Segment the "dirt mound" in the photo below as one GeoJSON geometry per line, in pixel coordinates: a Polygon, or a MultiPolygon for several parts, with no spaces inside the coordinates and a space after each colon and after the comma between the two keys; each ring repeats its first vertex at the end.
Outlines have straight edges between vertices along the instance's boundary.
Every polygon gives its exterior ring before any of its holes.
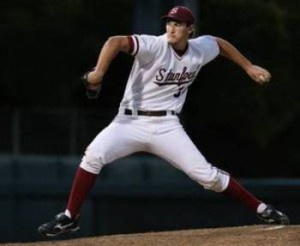
{"type": "Polygon", "coordinates": [[[159,245],[166,246],[192,246],[196,245],[207,246],[263,246],[295,246],[300,245],[300,226],[264,226],[261,225],[257,226],[230,227],[226,228],[202,229],[166,232],[131,234],[121,235],[105,236],[59,241],[36,242],[28,243],[22,243],[0,244],[7,246],[78,246],[76,245],[93,246],[97,245],[106,246],[144,246],[148,245],[159,246],[159,245]]]}

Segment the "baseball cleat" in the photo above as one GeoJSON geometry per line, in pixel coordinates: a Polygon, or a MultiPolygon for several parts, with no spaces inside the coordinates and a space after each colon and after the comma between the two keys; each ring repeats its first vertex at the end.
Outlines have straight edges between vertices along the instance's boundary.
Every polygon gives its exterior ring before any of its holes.
{"type": "Polygon", "coordinates": [[[267,205],[267,208],[261,213],[257,213],[258,218],[265,222],[265,223],[270,224],[289,225],[289,219],[286,215],[281,212],[277,210],[272,206],[271,205],[267,205]]]}
{"type": "Polygon", "coordinates": [[[51,221],[40,226],[39,225],[38,231],[41,235],[49,237],[54,237],[66,232],[74,232],[80,229],[79,224],[78,226],[79,216],[75,219],[74,219],[67,217],[63,212],[56,215],[54,220],[51,221]]]}

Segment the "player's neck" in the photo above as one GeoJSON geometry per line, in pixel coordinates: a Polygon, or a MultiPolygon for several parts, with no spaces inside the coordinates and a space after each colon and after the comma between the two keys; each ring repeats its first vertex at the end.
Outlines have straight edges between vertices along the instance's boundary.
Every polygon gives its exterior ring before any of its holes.
{"type": "Polygon", "coordinates": [[[185,52],[186,51],[188,46],[188,42],[182,42],[178,43],[171,44],[171,46],[172,46],[174,50],[182,52],[185,52]]]}
{"type": "Polygon", "coordinates": [[[173,50],[180,56],[182,56],[187,51],[188,47],[188,42],[187,44],[186,42],[184,47],[179,47],[179,49],[176,47],[178,46],[172,45],[173,50]]]}

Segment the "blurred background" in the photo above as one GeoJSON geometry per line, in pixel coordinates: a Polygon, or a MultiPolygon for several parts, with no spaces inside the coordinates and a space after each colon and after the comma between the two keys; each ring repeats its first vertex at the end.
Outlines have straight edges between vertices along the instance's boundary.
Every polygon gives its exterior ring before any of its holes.
{"type": "MultiPolygon", "coordinates": [[[[208,34],[219,36],[231,42],[254,63],[268,68],[274,77],[269,85],[259,86],[252,82],[242,70],[234,64],[220,57],[205,66],[192,86],[186,103],[180,118],[188,134],[210,162],[232,174],[244,185],[262,199],[269,201],[289,215],[293,224],[300,223],[300,151],[298,142],[300,135],[300,93],[299,46],[300,2],[293,0],[193,0],[188,1],[154,0],[11,0],[0,2],[0,214],[0,241],[5,242],[42,240],[35,230],[39,225],[64,209],[72,179],[86,146],[113,118],[117,111],[133,61],[132,57],[121,53],[114,61],[105,77],[100,97],[96,100],[88,100],[79,79],[82,74],[95,65],[101,48],[107,38],[114,35],[149,34],[159,35],[164,33],[164,23],[159,18],[175,5],[183,5],[192,9],[197,19],[197,35],[208,34]]],[[[84,236],[241,225],[259,223],[255,217],[241,205],[212,192],[205,191],[183,174],[161,159],[144,153],[140,153],[119,160],[104,168],[82,211],[82,230],[76,236],[84,236]]]]}

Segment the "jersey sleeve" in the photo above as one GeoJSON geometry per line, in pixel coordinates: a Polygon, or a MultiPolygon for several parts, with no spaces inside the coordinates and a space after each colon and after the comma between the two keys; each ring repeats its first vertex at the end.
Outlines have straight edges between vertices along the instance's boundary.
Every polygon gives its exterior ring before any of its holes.
{"type": "Polygon", "coordinates": [[[129,53],[136,58],[142,61],[146,62],[151,60],[157,55],[158,51],[157,42],[157,38],[156,36],[146,35],[131,35],[133,36],[128,36],[130,45],[130,48],[129,53]]]}
{"type": "Polygon", "coordinates": [[[208,35],[204,35],[197,38],[195,40],[197,46],[200,50],[200,51],[203,56],[203,63],[206,64],[213,60],[214,59],[219,55],[220,51],[219,46],[215,37],[213,36],[208,35]]]}

